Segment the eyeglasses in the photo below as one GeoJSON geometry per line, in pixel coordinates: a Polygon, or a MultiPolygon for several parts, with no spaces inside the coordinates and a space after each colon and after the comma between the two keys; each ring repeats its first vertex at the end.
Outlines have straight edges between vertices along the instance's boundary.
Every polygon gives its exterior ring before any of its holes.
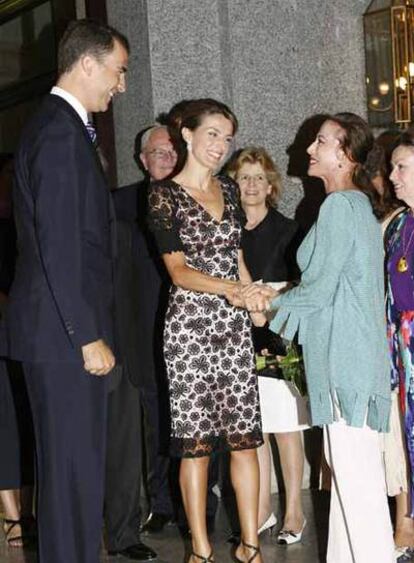
{"type": "Polygon", "coordinates": [[[262,174],[254,175],[251,176],[247,174],[243,174],[241,175],[236,177],[236,181],[239,183],[247,183],[251,182],[254,184],[258,183],[256,184],[268,183],[266,176],[262,174]]]}
{"type": "Polygon", "coordinates": [[[173,150],[158,149],[154,149],[150,151],[147,153],[155,158],[155,159],[160,160],[175,160],[177,155],[175,151],[173,150]]]}

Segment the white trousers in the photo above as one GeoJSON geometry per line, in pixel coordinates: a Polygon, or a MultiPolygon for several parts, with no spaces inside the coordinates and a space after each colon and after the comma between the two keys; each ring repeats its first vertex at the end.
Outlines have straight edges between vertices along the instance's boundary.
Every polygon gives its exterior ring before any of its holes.
{"type": "Polygon", "coordinates": [[[324,443],[325,455],[332,472],[332,480],[327,563],[395,563],[393,534],[386,493],[384,470],[381,454],[379,433],[367,427],[361,428],[349,427],[342,420],[324,427],[324,443]]]}

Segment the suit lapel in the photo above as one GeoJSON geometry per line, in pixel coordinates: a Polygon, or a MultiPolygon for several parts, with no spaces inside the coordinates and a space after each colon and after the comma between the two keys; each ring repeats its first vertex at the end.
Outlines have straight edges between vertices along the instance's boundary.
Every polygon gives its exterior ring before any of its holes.
{"type": "Polygon", "coordinates": [[[79,134],[85,138],[86,146],[94,160],[99,171],[102,177],[102,181],[107,193],[108,209],[108,213],[110,224],[112,256],[115,257],[117,253],[116,217],[107,179],[107,178],[97,151],[90,137],[86,127],[79,115],[71,105],[59,96],[50,93],[45,99],[45,103],[49,103],[57,107],[62,111],[67,114],[70,119],[74,122],[79,130],[79,134]]]}
{"type": "Polygon", "coordinates": [[[84,137],[90,153],[93,157],[105,183],[109,189],[106,176],[100,159],[96,149],[90,137],[86,127],[81,118],[74,108],[65,100],[59,96],[54,94],[50,94],[46,97],[45,102],[54,105],[69,116],[71,120],[75,123],[79,131],[79,134],[84,137]]]}

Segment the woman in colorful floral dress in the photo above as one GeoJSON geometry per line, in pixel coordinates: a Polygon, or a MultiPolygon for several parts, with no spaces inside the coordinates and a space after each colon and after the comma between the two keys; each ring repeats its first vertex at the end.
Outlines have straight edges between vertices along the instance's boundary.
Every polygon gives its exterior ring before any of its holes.
{"type": "MultiPolygon", "coordinates": [[[[385,233],[386,266],[387,274],[387,314],[388,334],[391,356],[391,384],[393,391],[398,392],[400,413],[404,434],[402,452],[406,449],[406,459],[402,454],[394,462],[396,475],[403,473],[398,481],[405,484],[408,465],[408,491],[402,490],[397,508],[397,519],[396,543],[405,545],[412,549],[413,537],[413,525],[398,513],[404,512],[404,516],[414,517],[413,495],[414,491],[414,322],[414,221],[413,213],[414,205],[414,135],[406,131],[398,140],[391,159],[392,167],[390,178],[393,184],[397,198],[404,202],[407,207],[400,212],[389,225],[385,233]],[[403,507],[398,507],[404,499],[403,507]]],[[[402,439],[394,432],[395,441],[402,439]]]]}

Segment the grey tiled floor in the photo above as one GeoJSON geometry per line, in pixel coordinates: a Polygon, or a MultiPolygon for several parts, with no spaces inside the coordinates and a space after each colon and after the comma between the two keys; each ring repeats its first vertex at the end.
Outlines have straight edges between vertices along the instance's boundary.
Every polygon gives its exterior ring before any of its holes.
{"type": "MultiPolygon", "coordinates": [[[[281,547],[276,545],[274,537],[268,535],[261,538],[261,543],[264,563],[321,563],[325,560],[323,554],[325,549],[327,526],[328,501],[327,493],[316,491],[303,491],[305,512],[308,524],[305,530],[302,543],[288,547],[281,547]]],[[[167,527],[163,533],[155,536],[142,537],[143,541],[155,549],[159,556],[157,563],[184,563],[186,546],[176,527],[171,525],[167,527]]],[[[223,506],[221,504],[217,515],[215,531],[212,535],[212,542],[214,546],[216,563],[228,563],[232,561],[230,554],[230,547],[225,541],[228,534],[228,523],[223,506]]],[[[0,563],[36,563],[36,557],[31,553],[16,549],[8,549],[1,537],[0,544],[0,563]]],[[[101,563],[123,563],[129,560],[120,557],[116,558],[107,556],[103,549],[101,563]]],[[[274,508],[280,519],[280,498],[274,494],[274,508]]]]}

